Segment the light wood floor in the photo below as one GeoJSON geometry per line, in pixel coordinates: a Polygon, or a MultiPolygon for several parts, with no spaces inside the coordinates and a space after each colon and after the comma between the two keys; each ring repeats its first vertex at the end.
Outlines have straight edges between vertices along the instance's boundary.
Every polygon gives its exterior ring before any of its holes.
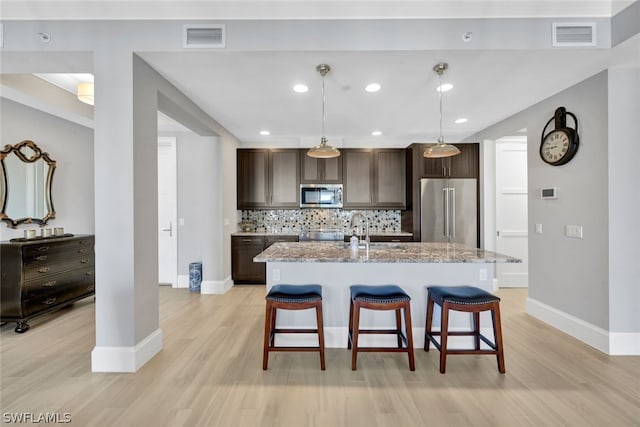
{"type": "Polygon", "coordinates": [[[161,325],[164,335],[164,349],[136,374],[91,374],[90,353],[95,344],[94,305],[90,298],[58,313],[31,322],[32,329],[23,335],[13,333],[13,323],[1,327],[1,415],[8,413],[71,413],[71,425],[90,426],[462,426],[640,426],[640,357],[609,357],[523,313],[526,290],[501,290],[507,374],[498,374],[494,356],[450,356],[445,376],[438,372],[438,351],[416,351],[416,372],[409,372],[406,355],[389,353],[364,353],[359,356],[357,372],[350,371],[350,353],[345,349],[327,349],[327,371],[321,372],[316,353],[274,353],[267,372],[261,370],[264,298],[263,286],[236,286],[224,296],[190,294],[188,290],[160,287],[161,325]]]}

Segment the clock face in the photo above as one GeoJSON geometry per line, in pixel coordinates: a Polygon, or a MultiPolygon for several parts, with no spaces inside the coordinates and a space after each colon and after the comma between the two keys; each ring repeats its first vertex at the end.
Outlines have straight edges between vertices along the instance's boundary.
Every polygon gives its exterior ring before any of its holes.
{"type": "Polygon", "coordinates": [[[544,161],[550,164],[555,164],[561,162],[569,152],[570,146],[570,142],[568,134],[566,132],[559,130],[554,130],[545,137],[540,148],[540,153],[544,161]]]}

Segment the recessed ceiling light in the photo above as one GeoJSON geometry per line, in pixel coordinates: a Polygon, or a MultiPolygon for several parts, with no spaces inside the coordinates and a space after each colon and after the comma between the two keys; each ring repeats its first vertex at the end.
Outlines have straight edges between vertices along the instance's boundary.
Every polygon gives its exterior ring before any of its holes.
{"type": "Polygon", "coordinates": [[[371,134],[373,136],[378,136],[382,135],[382,132],[377,130],[376,131],[372,131],[371,134]]]}
{"type": "Polygon", "coordinates": [[[439,92],[442,91],[442,92],[446,92],[452,89],[453,87],[453,85],[449,83],[446,83],[439,86],[435,89],[439,92]]]}
{"type": "Polygon", "coordinates": [[[381,89],[381,88],[380,84],[376,83],[370,83],[365,87],[365,91],[372,93],[377,92],[381,89]]]}
{"type": "Polygon", "coordinates": [[[459,118],[455,120],[455,123],[458,124],[466,123],[469,120],[466,118],[459,118]]]}
{"type": "Polygon", "coordinates": [[[303,84],[296,84],[293,88],[293,90],[297,93],[304,93],[308,92],[309,89],[308,86],[307,86],[303,84]]]}
{"type": "Polygon", "coordinates": [[[260,134],[264,136],[268,136],[270,135],[270,131],[266,130],[262,130],[261,129],[260,134]]]}

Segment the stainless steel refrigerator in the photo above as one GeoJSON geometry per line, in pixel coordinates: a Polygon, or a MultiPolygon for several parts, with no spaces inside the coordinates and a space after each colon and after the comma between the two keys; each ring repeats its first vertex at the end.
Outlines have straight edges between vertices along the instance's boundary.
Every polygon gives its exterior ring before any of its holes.
{"type": "Polygon", "coordinates": [[[445,178],[439,179],[426,178],[420,180],[421,196],[421,242],[450,242],[461,243],[474,248],[478,247],[477,208],[478,204],[477,195],[477,179],[449,179],[445,178]]]}

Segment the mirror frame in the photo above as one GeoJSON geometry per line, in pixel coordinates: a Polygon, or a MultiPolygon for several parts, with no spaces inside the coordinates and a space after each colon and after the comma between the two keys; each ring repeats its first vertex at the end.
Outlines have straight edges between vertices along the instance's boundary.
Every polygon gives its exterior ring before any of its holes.
{"type": "Polygon", "coordinates": [[[0,153],[0,177],[3,185],[0,189],[0,220],[6,222],[8,227],[15,228],[20,224],[36,223],[44,226],[49,220],[55,218],[56,214],[52,200],[52,182],[53,176],[56,166],[56,161],[51,159],[48,153],[43,151],[31,140],[24,140],[12,146],[8,144],[4,148],[0,153]],[[42,218],[30,218],[30,217],[15,219],[10,218],[6,213],[9,179],[4,159],[13,153],[24,163],[33,163],[40,159],[44,160],[48,166],[45,188],[45,198],[47,206],[47,214],[42,218]],[[20,150],[25,147],[29,148],[35,152],[31,157],[27,157],[20,150]]]}

